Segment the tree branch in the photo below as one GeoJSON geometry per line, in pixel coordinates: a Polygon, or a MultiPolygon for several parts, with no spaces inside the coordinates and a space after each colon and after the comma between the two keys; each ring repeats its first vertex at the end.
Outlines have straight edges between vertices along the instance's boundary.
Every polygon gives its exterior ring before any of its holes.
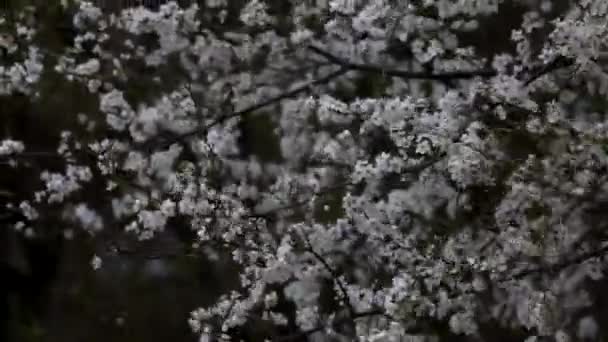
{"type": "Polygon", "coordinates": [[[551,265],[528,269],[517,272],[502,281],[515,280],[519,280],[529,275],[546,272],[547,273],[554,274],[560,272],[568,267],[583,263],[594,258],[598,258],[603,256],[608,253],[608,244],[607,246],[583,253],[571,259],[568,259],[558,263],[551,265]]]}
{"type": "Polygon", "coordinates": [[[181,134],[170,140],[168,145],[180,140],[186,139],[198,134],[203,134],[209,131],[213,127],[235,117],[242,117],[270,105],[275,104],[283,100],[299,94],[311,88],[311,87],[327,83],[336,78],[350,71],[348,68],[341,68],[323,77],[298,87],[294,89],[280,94],[241,110],[219,116],[209,124],[192,130],[192,131],[181,134]]]}
{"type": "Polygon", "coordinates": [[[356,311],[355,310],[350,301],[350,297],[344,285],[340,279],[338,274],[320,254],[315,251],[312,245],[307,237],[303,233],[303,236],[308,246],[307,250],[317,259],[330,274],[338,287],[344,298],[345,304],[348,310],[351,317],[354,317],[356,311]]]}
{"type": "Polygon", "coordinates": [[[447,81],[461,79],[470,79],[476,77],[492,77],[497,75],[497,71],[495,69],[487,68],[475,70],[444,72],[430,72],[424,71],[420,72],[392,69],[388,69],[378,65],[356,63],[348,61],[332,54],[315,46],[309,46],[308,48],[315,53],[323,57],[329,61],[346,69],[354,70],[371,73],[379,73],[385,75],[407,79],[420,79],[442,81],[447,81]]]}
{"type": "Polygon", "coordinates": [[[524,83],[524,85],[527,86],[535,81],[541,77],[553,71],[564,68],[574,65],[575,59],[569,58],[562,56],[558,56],[553,60],[546,65],[542,65],[535,70],[534,69],[528,79],[524,83]]]}

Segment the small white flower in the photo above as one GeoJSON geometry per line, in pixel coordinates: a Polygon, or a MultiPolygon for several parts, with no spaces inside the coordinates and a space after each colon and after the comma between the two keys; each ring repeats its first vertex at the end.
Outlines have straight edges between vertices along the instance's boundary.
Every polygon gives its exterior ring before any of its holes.
{"type": "Polygon", "coordinates": [[[90,76],[100,71],[101,65],[98,59],[94,58],[86,62],[79,65],[75,68],[74,73],[81,76],[90,76]]]}
{"type": "Polygon", "coordinates": [[[95,255],[94,255],[90,263],[93,269],[96,270],[100,269],[102,265],[102,260],[99,256],[95,255]]]}

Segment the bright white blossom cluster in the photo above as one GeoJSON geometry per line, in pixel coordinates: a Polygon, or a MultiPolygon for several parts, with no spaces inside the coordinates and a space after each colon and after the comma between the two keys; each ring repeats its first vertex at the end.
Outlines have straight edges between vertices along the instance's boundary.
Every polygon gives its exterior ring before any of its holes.
{"type": "Polygon", "coordinates": [[[0,155],[5,156],[16,154],[18,154],[24,151],[25,147],[23,143],[23,142],[10,139],[4,139],[0,144],[0,155]]]}
{"type": "Polygon", "coordinates": [[[31,46],[28,53],[22,62],[17,62],[11,65],[0,65],[0,94],[5,96],[15,93],[31,94],[32,85],[39,81],[44,67],[41,60],[42,56],[38,50],[35,47],[31,46]]]}
{"type": "MultiPolygon", "coordinates": [[[[237,266],[240,283],[208,307],[193,309],[189,322],[202,341],[231,339],[285,341],[436,341],[466,335],[477,341],[493,341],[487,327],[495,327],[505,334],[526,332],[526,342],[548,337],[561,341],[598,339],[603,326],[592,310],[607,262],[608,144],[608,7],[605,0],[574,1],[555,10],[549,1],[451,0],[401,1],[369,0],[293,1],[249,0],[238,6],[215,0],[184,8],[171,1],[154,11],[139,6],[108,17],[91,2],[81,1],[71,21],[78,35],[57,54],[31,42],[24,50],[6,49],[16,56],[12,65],[0,65],[0,95],[32,94],[43,75],[43,65],[53,65],[54,78],[81,86],[96,99],[97,108],[81,115],[99,120],[88,131],[63,134],[57,156],[66,163],[63,171],[41,171],[42,188],[18,206],[24,218],[19,228],[45,219],[45,212],[60,209],[66,222],[93,234],[115,226],[143,241],[176,232],[179,226],[192,233],[194,250],[222,252],[237,266]],[[524,20],[505,35],[504,49],[494,51],[476,38],[509,6],[517,8],[524,20]],[[101,183],[100,202],[86,203],[86,191],[101,183]],[[252,326],[264,326],[263,337],[250,337],[252,326]],[[152,94],[138,99],[135,86],[152,94]]],[[[22,155],[26,143],[6,138],[0,145],[0,156],[22,155]]],[[[102,255],[91,258],[92,268],[102,269],[102,255]]]]}

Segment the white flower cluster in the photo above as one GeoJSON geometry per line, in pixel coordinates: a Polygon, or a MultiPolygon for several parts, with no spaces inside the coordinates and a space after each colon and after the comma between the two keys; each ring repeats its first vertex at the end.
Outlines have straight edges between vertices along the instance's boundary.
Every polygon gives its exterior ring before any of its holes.
{"type": "Polygon", "coordinates": [[[75,74],[82,76],[90,76],[95,74],[98,73],[101,67],[99,60],[95,58],[93,58],[81,64],[77,65],[74,71],[75,74]]]}
{"type": "Polygon", "coordinates": [[[10,66],[0,65],[0,95],[10,95],[17,92],[18,93],[29,94],[32,92],[32,88],[41,78],[43,70],[43,55],[36,47],[30,46],[26,59],[22,62],[16,63],[10,66]]]}
{"type": "Polygon", "coordinates": [[[11,139],[4,139],[0,144],[0,155],[3,156],[7,156],[21,153],[24,151],[25,147],[23,143],[23,142],[11,139]]]}
{"type": "Polygon", "coordinates": [[[88,207],[86,203],[81,203],[74,208],[73,215],[82,227],[87,231],[92,234],[96,233],[102,230],[103,226],[103,222],[101,217],[93,210],[88,207]]]}
{"type": "Polygon", "coordinates": [[[117,27],[125,30],[135,35],[155,32],[159,37],[160,48],[144,56],[147,65],[152,66],[159,66],[166,61],[168,56],[189,46],[189,42],[186,35],[192,31],[197,31],[199,26],[199,22],[196,18],[196,13],[199,8],[195,3],[190,8],[185,10],[181,9],[177,3],[172,1],[160,6],[160,10],[157,12],[152,11],[142,6],[126,9],[116,23],[117,27]]]}
{"type": "Polygon", "coordinates": [[[68,165],[65,174],[57,173],[52,173],[46,170],[42,172],[40,177],[45,183],[47,189],[36,192],[35,195],[36,202],[41,203],[45,198],[48,203],[60,203],[64,201],[66,197],[82,188],[82,183],[89,182],[92,178],[92,174],[89,167],[83,166],[68,165]]]}
{"type": "Polygon", "coordinates": [[[267,6],[264,0],[250,0],[247,4],[243,9],[240,15],[240,20],[248,26],[264,25],[270,23],[272,23],[273,19],[267,12],[267,6]]]}

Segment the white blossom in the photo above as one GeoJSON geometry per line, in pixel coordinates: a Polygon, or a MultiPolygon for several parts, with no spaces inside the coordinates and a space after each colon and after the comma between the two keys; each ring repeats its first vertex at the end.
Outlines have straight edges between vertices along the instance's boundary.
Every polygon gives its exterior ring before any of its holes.
{"type": "Polygon", "coordinates": [[[81,225],[88,231],[93,234],[100,231],[103,227],[103,222],[100,216],[92,209],[88,208],[86,204],[79,204],[74,210],[74,215],[81,225]]]}
{"type": "Polygon", "coordinates": [[[90,263],[92,268],[95,270],[97,270],[101,268],[102,264],[102,260],[99,256],[95,255],[92,258],[90,263]]]}
{"type": "Polygon", "coordinates": [[[77,65],[74,71],[75,74],[83,76],[90,76],[95,74],[99,71],[101,66],[99,60],[95,58],[93,58],[81,64],[77,65]]]}

